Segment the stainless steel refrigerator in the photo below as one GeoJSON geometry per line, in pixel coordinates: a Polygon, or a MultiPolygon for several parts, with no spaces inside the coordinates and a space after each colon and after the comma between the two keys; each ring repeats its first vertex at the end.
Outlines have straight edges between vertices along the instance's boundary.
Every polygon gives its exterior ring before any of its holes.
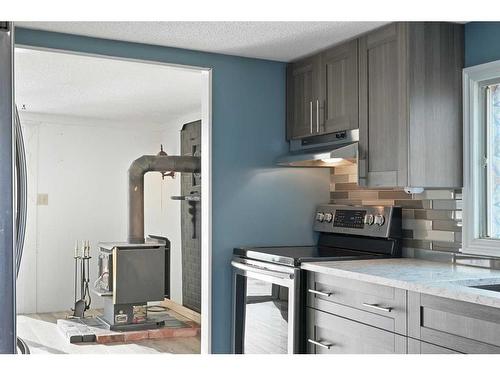
{"type": "Polygon", "coordinates": [[[18,344],[22,351],[28,350],[22,340],[16,340],[16,278],[19,270],[22,254],[26,221],[26,168],[24,148],[21,126],[14,102],[14,28],[12,22],[0,21],[0,302],[0,353],[17,353],[18,344]]]}

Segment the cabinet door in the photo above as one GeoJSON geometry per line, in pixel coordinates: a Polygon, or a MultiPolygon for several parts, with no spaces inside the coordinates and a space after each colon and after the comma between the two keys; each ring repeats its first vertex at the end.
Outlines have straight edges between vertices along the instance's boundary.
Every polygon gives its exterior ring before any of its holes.
{"type": "Polygon", "coordinates": [[[307,306],[336,315],[345,316],[353,320],[379,328],[404,335],[407,333],[406,308],[406,290],[355,280],[314,272],[307,272],[307,306]]]}
{"type": "Polygon", "coordinates": [[[319,97],[319,65],[320,59],[318,55],[292,64],[287,67],[287,139],[292,139],[305,137],[317,132],[317,119],[316,102],[319,97]]]}
{"type": "Polygon", "coordinates": [[[409,100],[411,104],[409,110],[409,185],[419,187],[462,187],[462,141],[462,70],[464,66],[463,53],[463,25],[443,22],[411,22],[408,27],[409,41],[408,49],[409,63],[409,100]]]}
{"type": "Polygon", "coordinates": [[[458,301],[440,297],[412,292],[408,292],[408,337],[416,339],[468,354],[500,354],[500,309],[467,302],[458,301]]]}
{"type": "Polygon", "coordinates": [[[321,99],[315,103],[319,110],[317,120],[321,126],[320,133],[327,133],[358,128],[358,42],[357,39],[326,51],[322,54],[321,63],[321,99]]]}
{"type": "Polygon", "coordinates": [[[407,139],[407,91],[406,24],[402,23],[394,23],[366,35],[359,39],[359,91],[360,95],[359,114],[360,139],[359,146],[359,180],[361,186],[407,186],[407,162],[408,158],[407,139]]]}
{"type": "Polygon", "coordinates": [[[431,344],[421,341],[410,338],[408,338],[408,354],[462,354],[462,353],[446,348],[431,344]]]}
{"type": "Polygon", "coordinates": [[[405,354],[407,350],[407,338],[403,336],[376,328],[334,315],[329,314],[312,308],[307,308],[306,314],[307,324],[306,340],[307,342],[307,353],[312,354],[405,354]]]}

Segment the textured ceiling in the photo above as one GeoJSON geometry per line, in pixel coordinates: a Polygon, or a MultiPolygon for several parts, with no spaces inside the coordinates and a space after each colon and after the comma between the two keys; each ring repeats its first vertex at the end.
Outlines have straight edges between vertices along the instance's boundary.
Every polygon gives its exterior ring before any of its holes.
{"type": "Polygon", "coordinates": [[[163,125],[182,116],[199,113],[201,108],[201,72],[159,65],[77,55],[16,48],[15,59],[16,68],[15,72],[16,102],[24,119],[34,113],[44,116],[78,119],[93,119],[100,124],[104,122],[122,126],[150,126],[163,125]],[[21,109],[24,104],[26,109],[21,109]]]}
{"type": "Polygon", "coordinates": [[[280,61],[290,61],[310,54],[383,25],[388,22],[17,22],[18,26],[29,28],[126,41],[174,47],[280,61]]]}

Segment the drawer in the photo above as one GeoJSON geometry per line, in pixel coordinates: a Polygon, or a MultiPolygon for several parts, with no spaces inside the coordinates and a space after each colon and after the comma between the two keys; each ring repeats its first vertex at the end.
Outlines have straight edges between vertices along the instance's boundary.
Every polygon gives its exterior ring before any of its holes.
{"type": "Polygon", "coordinates": [[[307,346],[307,353],[312,354],[405,354],[407,350],[407,338],[403,336],[367,325],[333,315],[311,308],[307,308],[306,314],[307,324],[306,334],[307,346]]]}
{"type": "Polygon", "coordinates": [[[464,353],[500,353],[500,309],[423,294],[410,292],[408,306],[408,336],[423,341],[455,350],[464,353]]]}
{"type": "Polygon", "coordinates": [[[446,348],[435,345],[422,341],[410,338],[408,338],[408,354],[462,354],[462,353],[446,348]]]}
{"type": "Polygon", "coordinates": [[[406,302],[406,290],[344,278],[313,272],[308,272],[307,279],[307,306],[313,308],[354,320],[403,335],[407,335],[406,302]]]}

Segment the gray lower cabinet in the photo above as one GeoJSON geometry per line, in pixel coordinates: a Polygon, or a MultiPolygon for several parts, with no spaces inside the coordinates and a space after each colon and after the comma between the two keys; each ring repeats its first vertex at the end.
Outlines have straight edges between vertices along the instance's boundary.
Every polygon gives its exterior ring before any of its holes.
{"type": "Polygon", "coordinates": [[[453,350],[435,345],[422,341],[410,338],[408,338],[408,354],[461,354],[461,353],[453,350]]]}
{"type": "Polygon", "coordinates": [[[346,317],[353,320],[406,336],[407,329],[406,308],[406,290],[349,279],[313,272],[308,272],[307,283],[307,306],[319,310],[332,314],[346,317]]]}
{"type": "Polygon", "coordinates": [[[407,292],[404,290],[316,272],[307,272],[306,297],[306,342],[307,352],[313,354],[333,354],[338,353],[349,354],[407,353],[407,322],[406,315],[407,292]]]}
{"type": "Polygon", "coordinates": [[[479,354],[492,353],[500,354],[500,309],[418,293],[408,292],[408,337],[463,353],[479,354]]]}
{"type": "Polygon", "coordinates": [[[359,127],[360,131],[359,154],[359,184],[365,186],[462,187],[462,132],[461,73],[463,66],[463,25],[440,22],[403,22],[391,24],[362,36],[359,40],[359,127]]]}
{"type": "Polygon", "coordinates": [[[484,354],[491,353],[500,354],[500,309],[400,289],[317,272],[309,272],[305,273],[307,278],[305,303],[306,319],[305,345],[308,353],[317,354],[342,353],[347,354],[384,353],[435,354],[484,354]]]}
{"type": "Polygon", "coordinates": [[[403,354],[407,352],[407,341],[406,337],[334,315],[330,314],[311,308],[307,308],[306,316],[307,322],[306,336],[307,340],[307,353],[312,354],[403,354]]]}

